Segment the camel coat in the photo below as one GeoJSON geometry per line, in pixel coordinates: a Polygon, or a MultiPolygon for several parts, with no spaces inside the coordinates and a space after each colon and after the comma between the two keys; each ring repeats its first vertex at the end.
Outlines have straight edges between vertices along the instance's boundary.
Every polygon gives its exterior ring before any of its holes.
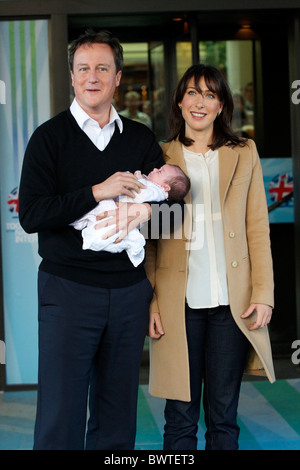
{"type": "MultiPolygon", "coordinates": [[[[273,272],[269,233],[268,214],[260,160],[254,142],[249,139],[247,147],[219,147],[219,188],[223,225],[229,301],[232,314],[238,326],[249,340],[250,348],[246,371],[258,375],[266,375],[271,383],[275,381],[270,341],[267,327],[252,331],[247,328],[254,320],[253,315],[247,319],[240,319],[251,303],[261,303],[273,306],[273,272]]],[[[183,225],[175,229],[171,237],[148,241],[147,246],[146,269],[148,277],[154,288],[154,295],[150,311],[160,313],[165,334],[158,340],[150,339],[150,363],[149,392],[154,396],[185,401],[190,401],[190,390],[188,352],[185,325],[185,294],[188,268],[189,240],[192,232],[191,197],[190,192],[185,199],[185,217],[183,225]]],[[[180,141],[174,141],[164,145],[163,149],[166,163],[175,164],[187,172],[180,141]]]]}

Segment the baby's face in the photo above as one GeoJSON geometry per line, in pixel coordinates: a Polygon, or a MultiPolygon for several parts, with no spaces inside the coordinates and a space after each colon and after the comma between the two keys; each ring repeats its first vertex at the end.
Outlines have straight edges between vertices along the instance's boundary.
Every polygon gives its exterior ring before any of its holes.
{"type": "Polygon", "coordinates": [[[166,164],[159,168],[160,169],[155,168],[153,171],[148,174],[148,180],[157,184],[161,186],[165,187],[172,178],[177,176],[177,170],[174,166],[166,164]]]}

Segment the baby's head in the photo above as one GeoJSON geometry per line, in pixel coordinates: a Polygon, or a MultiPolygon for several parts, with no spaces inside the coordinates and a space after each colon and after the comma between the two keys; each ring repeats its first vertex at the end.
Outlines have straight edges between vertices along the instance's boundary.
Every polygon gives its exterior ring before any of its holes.
{"type": "Polygon", "coordinates": [[[186,174],[177,165],[165,164],[159,169],[155,168],[148,176],[148,180],[157,184],[161,186],[168,194],[168,200],[179,201],[183,199],[189,191],[190,187],[190,181],[186,174]]]}

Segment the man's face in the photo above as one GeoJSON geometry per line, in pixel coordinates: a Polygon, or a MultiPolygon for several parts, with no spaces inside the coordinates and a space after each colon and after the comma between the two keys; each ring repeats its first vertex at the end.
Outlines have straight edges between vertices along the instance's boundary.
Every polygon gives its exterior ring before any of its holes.
{"type": "Polygon", "coordinates": [[[109,112],[110,107],[116,87],[119,86],[121,77],[121,70],[117,74],[113,52],[108,44],[95,44],[79,46],[74,55],[73,71],[71,71],[72,84],[77,102],[84,109],[87,114],[94,116],[100,114],[109,112]]]}

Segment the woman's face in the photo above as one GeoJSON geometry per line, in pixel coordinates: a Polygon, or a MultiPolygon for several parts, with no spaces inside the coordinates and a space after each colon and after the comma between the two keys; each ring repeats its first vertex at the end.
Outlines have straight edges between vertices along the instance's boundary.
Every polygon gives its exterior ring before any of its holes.
{"type": "Polygon", "coordinates": [[[212,135],[213,131],[214,122],[217,116],[222,110],[223,104],[215,93],[209,90],[203,77],[201,77],[199,83],[199,87],[196,87],[201,90],[199,92],[196,88],[194,79],[191,79],[188,85],[182,100],[178,105],[181,107],[183,119],[185,120],[185,133],[187,137],[193,137],[196,132],[207,132],[208,138],[212,135]]]}

